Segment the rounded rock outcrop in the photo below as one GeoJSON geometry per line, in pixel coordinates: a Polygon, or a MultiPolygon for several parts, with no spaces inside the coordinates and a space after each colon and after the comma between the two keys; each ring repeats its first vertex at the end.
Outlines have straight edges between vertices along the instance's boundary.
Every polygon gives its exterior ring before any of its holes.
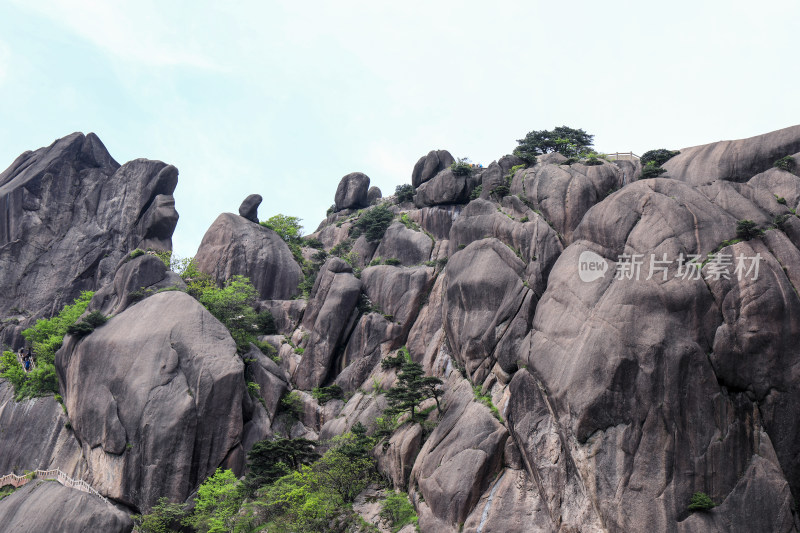
{"type": "Polygon", "coordinates": [[[259,223],[257,214],[258,208],[263,199],[261,195],[257,194],[251,194],[245,198],[239,208],[239,215],[242,217],[255,223],[259,223]]]}
{"type": "Polygon", "coordinates": [[[357,209],[369,206],[368,195],[370,179],[367,175],[360,172],[355,172],[344,176],[340,181],[335,196],[335,211],[340,211],[346,209],[357,209]]]}

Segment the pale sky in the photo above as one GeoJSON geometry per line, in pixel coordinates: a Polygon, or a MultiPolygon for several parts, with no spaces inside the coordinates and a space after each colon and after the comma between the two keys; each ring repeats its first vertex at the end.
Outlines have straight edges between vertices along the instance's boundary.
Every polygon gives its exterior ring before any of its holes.
{"type": "Polygon", "coordinates": [[[797,66],[797,22],[800,18],[800,1],[680,1],[651,3],[626,1],[522,2],[487,1],[435,2],[430,1],[240,2],[11,0],[0,3],[0,167],[5,168],[23,151],[44,146],[74,131],[96,132],[119,163],[141,157],[163,160],[180,168],[175,204],[181,216],[173,243],[178,256],[193,256],[205,231],[220,212],[235,212],[247,194],[261,193],[260,219],[279,213],[302,217],[307,234],[314,230],[333,201],[338,180],[348,172],[365,171],[387,196],[400,183],[409,183],[414,162],[431,149],[444,149],[485,165],[511,151],[527,131],[565,125],[593,133],[598,151],[643,151],[663,147],[673,149],[721,140],[747,137],[800,123],[800,72],[797,66]]]}

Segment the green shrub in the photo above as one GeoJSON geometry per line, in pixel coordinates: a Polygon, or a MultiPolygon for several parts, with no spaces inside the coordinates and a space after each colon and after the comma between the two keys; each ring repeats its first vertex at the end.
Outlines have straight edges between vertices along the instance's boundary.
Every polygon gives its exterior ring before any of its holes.
{"type": "Polygon", "coordinates": [[[509,194],[509,186],[502,184],[498,185],[492,189],[491,194],[495,196],[496,198],[501,199],[509,194]]]}
{"type": "Polygon", "coordinates": [[[643,166],[640,178],[641,179],[655,178],[666,172],[666,170],[659,166],[653,161],[652,161],[643,166]]]}
{"type": "Polygon", "coordinates": [[[226,326],[234,340],[240,353],[246,353],[251,343],[255,343],[259,334],[269,334],[266,330],[270,322],[266,314],[257,314],[253,307],[257,299],[258,294],[248,278],[237,275],[228,280],[222,289],[213,284],[200,286],[194,295],[208,310],[212,314],[226,326]]]}
{"type": "Polygon", "coordinates": [[[645,166],[652,162],[656,166],[660,166],[673,157],[681,153],[678,151],[673,151],[665,149],[656,149],[645,152],[640,159],[641,164],[645,166]]]}
{"type": "Polygon", "coordinates": [[[8,380],[14,388],[16,401],[20,401],[25,398],[41,396],[50,392],[58,393],[58,380],[54,365],[55,353],[62,345],[64,337],[70,328],[85,311],[94,293],[86,290],[70,305],[65,306],[60,313],[51,318],[38,320],[35,325],[23,331],[22,334],[31,346],[35,358],[36,368],[30,372],[26,373],[13,352],[8,351],[4,352],[0,361],[0,377],[8,380]]]}
{"type": "Polygon", "coordinates": [[[791,156],[786,156],[774,162],[773,167],[786,171],[790,171],[794,169],[796,165],[795,159],[791,156]]]}
{"type": "Polygon", "coordinates": [[[400,213],[400,222],[404,225],[409,229],[416,231],[420,231],[420,226],[415,222],[411,220],[407,213],[400,213]]]}
{"type": "Polygon", "coordinates": [[[141,256],[145,254],[145,251],[141,249],[138,248],[134,250],[129,254],[129,259],[133,259],[137,257],[141,256]]]}
{"type": "Polygon", "coordinates": [[[780,229],[784,229],[785,224],[792,215],[788,213],[777,215],[773,218],[772,225],[776,228],[780,229]]]}
{"type": "Polygon", "coordinates": [[[482,193],[482,184],[480,184],[473,189],[470,194],[470,200],[474,200],[478,198],[479,198],[482,193]]]}
{"type": "Polygon", "coordinates": [[[150,513],[141,515],[131,515],[135,525],[135,530],[141,533],[172,533],[179,530],[181,525],[182,521],[186,519],[187,514],[182,503],[170,503],[167,497],[161,497],[155,506],[151,509],[150,513]]]}
{"type": "Polygon", "coordinates": [[[370,262],[368,266],[376,266],[381,264],[382,260],[380,257],[374,257],[370,262]]]}
{"type": "Polygon", "coordinates": [[[366,237],[369,242],[376,242],[381,239],[394,218],[394,215],[384,203],[368,210],[362,215],[358,219],[353,226],[360,230],[366,237]]]}
{"type": "Polygon", "coordinates": [[[381,516],[391,527],[392,533],[396,533],[407,524],[417,524],[418,518],[413,507],[409,501],[406,493],[392,491],[387,496],[381,507],[381,516]]]}
{"type": "Polygon", "coordinates": [[[315,387],[312,391],[312,395],[321,405],[333,399],[342,399],[344,396],[344,391],[339,385],[335,384],[327,387],[315,387]]]}
{"type": "Polygon", "coordinates": [[[303,244],[304,246],[320,250],[324,247],[323,243],[318,239],[314,238],[304,238],[303,240],[303,244]]]}
{"type": "Polygon", "coordinates": [[[298,392],[292,391],[284,396],[281,400],[280,405],[281,411],[285,412],[292,418],[299,420],[299,419],[303,413],[303,402],[298,392]]]}
{"type": "Polygon", "coordinates": [[[410,361],[410,355],[408,351],[404,346],[393,356],[389,356],[385,358],[381,361],[381,368],[384,370],[396,369],[400,369],[405,363],[410,361]]]}
{"type": "Polygon", "coordinates": [[[763,235],[763,230],[759,229],[756,223],[751,220],[741,220],[737,222],[736,229],[736,236],[743,240],[750,240],[756,237],[763,235]]]}
{"type": "Polygon", "coordinates": [[[692,512],[697,511],[707,511],[715,507],[716,505],[710,497],[706,493],[702,492],[695,492],[692,497],[689,505],[688,510],[692,512]]]}
{"type": "Polygon", "coordinates": [[[395,190],[395,194],[398,203],[410,202],[413,201],[414,191],[414,187],[410,184],[397,185],[395,190]]]}
{"type": "Polygon", "coordinates": [[[310,464],[319,458],[319,454],[315,452],[315,442],[302,438],[285,438],[277,437],[271,440],[264,440],[256,442],[247,456],[248,468],[248,473],[245,479],[245,484],[251,491],[276,480],[292,471],[298,470],[301,466],[310,464]]]}
{"type": "Polygon", "coordinates": [[[787,203],[785,198],[774,195],[776,199],[777,202],[782,205],[786,205],[786,203],[787,203]]]}
{"type": "Polygon", "coordinates": [[[395,258],[388,258],[384,260],[384,264],[387,265],[396,266],[401,265],[401,261],[399,259],[395,258]]]}
{"type": "Polygon", "coordinates": [[[473,386],[473,390],[475,399],[489,408],[493,415],[503,424],[503,420],[498,409],[493,403],[490,394],[483,394],[481,390],[481,386],[475,385],[477,386],[473,386]]]}
{"type": "Polygon", "coordinates": [[[1,500],[7,496],[8,496],[16,490],[12,485],[6,485],[2,487],[0,487],[0,500],[1,500]]]}
{"type": "Polygon", "coordinates": [[[585,161],[584,159],[583,164],[587,166],[591,166],[602,165],[603,163],[604,162],[595,156],[590,156],[585,161]]]}
{"type": "Polygon", "coordinates": [[[468,157],[463,158],[457,158],[457,160],[451,164],[450,168],[454,175],[464,177],[470,176],[472,172],[472,166],[468,157]]]}

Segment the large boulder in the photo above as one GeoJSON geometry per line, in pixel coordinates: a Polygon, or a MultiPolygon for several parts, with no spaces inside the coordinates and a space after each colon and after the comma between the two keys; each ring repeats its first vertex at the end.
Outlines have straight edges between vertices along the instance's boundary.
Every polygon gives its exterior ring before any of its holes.
{"type": "Polygon", "coordinates": [[[491,238],[474,242],[454,255],[448,263],[446,271],[447,279],[444,300],[444,328],[457,360],[464,364],[467,371],[475,382],[482,382],[497,360],[496,345],[507,331],[530,291],[524,284],[525,265],[508,246],[496,239],[491,238]]]}
{"type": "Polygon", "coordinates": [[[668,172],[663,176],[700,185],[720,180],[743,182],[758,174],[771,168],[775,161],[785,156],[794,154],[800,151],[800,124],[746,139],[731,141],[722,141],[683,149],[675,156],[662,165],[668,172]]]}
{"type": "Polygon", "coordinates": [[[9,533],[46,532],[73,533],[97,532],[112,533],[130,533],[134,525],[129,512],[88,493],[64,486],[57,482],[32,481],[0,501],[0,522],[3,531],[9,533]]]}
{"type": "Polygon", "coordinates": [[[451,154],[445,150],[432,150],[426,156],[422,156],[415,165],[412,172],[412,184],[415,189],[432,178],[441,171],[450,167],[456,161],[451,154]]]}
{"type": "Polygon", "coordinates": [[[288,299],[298,293],[298,284],[303,278],[302,270],[295,260],[285,241],[271,229],[251,222],[231,213],[223,213],[214,222],[205,234],[195,257],[197,269],[210,275],[217,283],[222,284],[236,274],[248,277],[263,300],[280,299],[288,299]]]}
{"type": "Polygon", "coordinates": [[[415,230],[407,227],[400,222],[394,222],[386,231],[383,238],[374,253],[376,257],[384,259],[397,259],[404,265],[408,266],[419,265],[430,260],[434,242],[431,238],[419,229],[415,230]]]}
{"type": "Polygon", "coordinates": [[[236,352],[236,345],[225,327],[193,298],[183,292],[172,291],[157,294],[122,312],[82,340],[70,336],[56,355],[56,365],[66,408],[73,428],[82,445],[94,486],[103,494],[139,509],[149,509],[162,496],[181,502],[207,477],[230,458],[242,458],[239,450],[242,431],[242,398],[245,393],[243,364],[236,352]]]}
{"type": "Polygon", "coordinates": [[[468,202],[471,192],[479,182],[479,177],[471,176],[461,176],[455,175],[449,168],[442,171],[428,181],[419,186],[416,191],[414,198],[415,205],[419,208],[430,206],[445,204],[463,204],[468,202]]]}
{"type": "Polygon", "coordinates": [[[106,315],[117,315],[131,305],[161,290],[184,290],[186,285],[179,275],[167,269],[163,261],[159,258],[150,254],[144,254],[124,262],[117,270],[111,283],[96,291],[89,305],[89,311],[99,310],[106,315]]]}
{"type": "MultiPolygon", "coordinates": [[[[520,195],[534,209],[539,210],[564,239],[567,244],[573,241],[573,232],[589,209],[615,191],[623,186],[626,176],[621,167],[607,162],[597,165],[588,166],[578,163],[570,165],[561,164],[560,160],[553,157],[543,158],[532,168],[516,172],[513,178],[510,192],[514,195],[520,195]]],[[[554,154],[562,159],[561,154],[554,154]]]]}
{"type": "Polygon", "coordinates": [[[298,388],[308,390],[323,384],[329,375],[336,350],[353,327],[357,314],[356,307],[361,291],[361,281],[353,276],[351,267],[341,259],[333,257],[325,263],[318,274],[314,287],[309,297],[309,302],[303,318],[303,326],[310,334],[299,362],[293,374],[293,380],[298,388]]]}
{"type": "Polygon", "coordinates": [[[345,209],[357,209],[369,206],[368,196],[370,179],[366,174],[355,172],[346,175],[341,179],[337,188],[335,196],[335,211],[341,211],[345,209]]]}
{"type": "Polygon", "coordinates": [[[251,194],[245,198],[239,208],[239,215],[248,220],[255,223],[259,223],[258,214],[258,208],[263,199],[261,195],[255,194],[251,194]]]}
{"type": "Polygon", "coordinates": [[[172,195],[177,183],[178,169],[162,162],[138,159],[121,166],[109,155],[99,138],[93,134],[75,133],[56,141],[48,147],[22,154],[10,167],[0,174],[0,253],[0,317],[9,315],[9,309],[16,308],[34,316],[50,316],[72,301],[84,290],[95,290],[110,281],[120,260],[136,248],[171,249],[171,237],[178,218],[172,195]]]}

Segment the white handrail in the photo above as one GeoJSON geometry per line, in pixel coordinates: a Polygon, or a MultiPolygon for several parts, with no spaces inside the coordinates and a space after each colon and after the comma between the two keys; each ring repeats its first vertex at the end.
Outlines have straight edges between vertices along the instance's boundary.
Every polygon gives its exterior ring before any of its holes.
{"type": "Polygon", "coordinates": [[[8,474],[4,476],[0,477],[0,487],[9,484],[17,488],[26,484],[33,478],[38,478],[46,480],[55,480],[67,487],[91,494],[98,497],[108,504],[110,503],[108,499],[102,495],[92,487],[85,480],[76,480],[70,477],[59,469],[53,469],[49,470],[37,470],[27,475],[8,474]]]}

